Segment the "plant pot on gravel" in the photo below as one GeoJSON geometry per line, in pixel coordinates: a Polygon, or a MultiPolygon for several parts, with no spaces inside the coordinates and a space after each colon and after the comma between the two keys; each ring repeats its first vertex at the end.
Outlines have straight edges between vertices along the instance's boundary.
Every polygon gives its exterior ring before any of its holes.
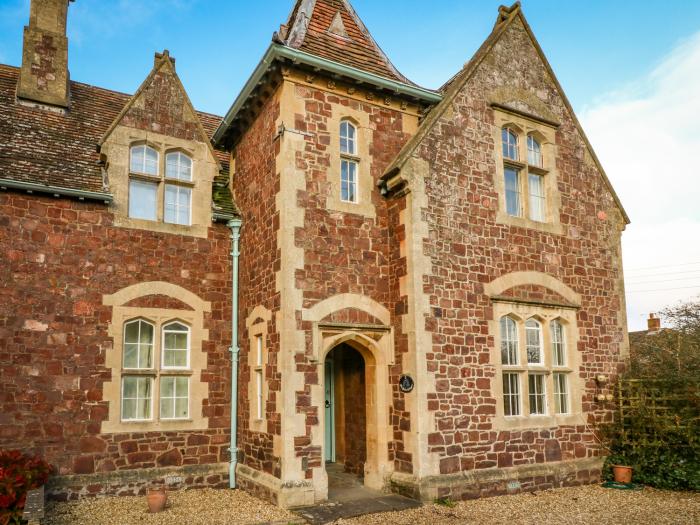
{"type": "Polygon", "coordinates": [[[632,467],[623,465],[612,465],[613,474],[615,482],[619,483],[630,484],[632,479],[632,467]]]}
{"type": "Polygon", "coordinates": [[[156,488],[149,488],[147,491],[147,501],[149,512],[154,513],[161,512],[165,507],[167,500],[167,494],[166,489],[162,487],[156,488]]]}

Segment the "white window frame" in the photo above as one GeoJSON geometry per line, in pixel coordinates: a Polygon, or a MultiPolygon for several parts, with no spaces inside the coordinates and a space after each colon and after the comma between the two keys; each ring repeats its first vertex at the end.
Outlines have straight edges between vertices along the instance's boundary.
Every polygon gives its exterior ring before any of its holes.
{"type": "Polygon", "coordinates": [[[554,403],[555,403],[554,410],[556,415],[565,415],[570,413],[569,384],[569,373],[561,371],[555,371],[552,375],[554,403]],[[560,378],[563,379],[563,387],[559,380],[560,378]],[[564,406],[564,410],[561,409],[562,405],[564,406]]]}
{"type": "MultiPolygon", "coordinates": [[[[534,417],[548,415],[547,396],[547,377],[545,373],[529,371],[527,374],[528,392],[528,402],[529,416],[534,417]],[[532,378],[538,378],[542,387],[542,392],[536,392],[533,394],[531,388],[532,385],[530,379],[532,378]],[[537,412],[533,412],[533,406],[532,399],[533,395],[537,399],[541,398],[541,408],[539,402],[535,402],[535,409],[539,408],[541,410],[537,412]]],[[[536,386],[537,381],[533,382],[536,386]]]]}
{"type": "Polygon", "coordinates": [[[155,333],[156,325],[142,318],[136,318],[124,322],[123,327],[122,350],[122,357],[121,361],[122,369],[127,371],[138,370],[153,370],[155,367],[155,357],[154,353],[155,347],[155,342],[156,338],[155,333]],[[127,344],[131,345],[136,344],[137,346],[137,366],[140,362],[141,352],[141,346],[150,346],[150,357],[151,367],[129,367],[125,366],[126,348],[127,344]],[[138,323],[139,327],[138,332],[138,341],[135,343],[127,343],[126,338],[127,336],[127,326],[138,323]],[[153,334],[152,341],[150,345],[140,342],[142,325],[143,324],[150,326],[153,334]]]}
{"type": "Polygon", "coordinates": [[[146,180],[139,178],[130,178],[128,188],[128,200],[129,198],[127,214],[129,218],[154,222],[158,220],[158,190],[159,182],[155,180],[153,181],[146,180]],[[141,216],[137,216],[133,210],[132,212],[132,206],[134,202],[134,187],[132,186],[151,187],[155,190],[152,205],[152,215],[147,217],[141,216]]]}
{"type": "Polygon", "coordinates": [[[255,352],[255,365],[254,372],[255,376],[256,408],[256,419],[261,421],[264,417],[264,397],[263,390],[264,382],[263,359],[263,335],[256,335],[255,352]]]}
{"type": "Polygon", "coordinates": [[[506,209],[507,214],[514,217],[523,217],[523,203],[521,187],[522,183],[521,181],[522,177],[521,170],[512,166],[506,164],[504,167],[504,185],[506,209]],[[509,172],[513,172],[515,175],[515,190],[508,188],[508,180],[509,172]],[[516,208],[515,213],[511,213],[509,203],[513,199],[515,199],[514,204],[516,208]]]}
{"type": "Polygon", "coordinates": [[[194,165],[192,157],[181,151],[177,150],[173,151],[167,152],[165,158],[165,176],[166,180],[174,180],[186,182],[192,182],[194,165]],[[188,177],[184,178],[180,177],[183,164],[183,159],[187,159],[189,162],[189,170],[188,177]],[[175,176],[173,176],[169,171],[170,159],[176,158],[175,165],[177,166],[175,176]]]}
{"type": "Polygon", "coordinates": [[[186,226],[191,226],[192,220],[192,194],[193,192],[191,187],[177,184],[166,183],[163,195],[163,222],[169,224],[174,224],[186,226]],[[183,207],[179,202],[180,192],[184,191],[188,192],[187,219],[186,223],[177,222],[179,219],[179,212],[183,207]],[[176,189],[176,196],[174,206],[175,221],[168,220],[168,210],[169,206],[167,202],[168,188],[172,188],[176,189]]]}
{"type": "Polygon", "coordinates": [[[506,371],[504,370],[502,374],[504,413],[504,417],[520,417],[522,414],[522,398],[520,384],[520,373],[513,371],[506,371]],[[508,392],[506,392],[506,381],[509,380],[508,387],[508,392]],[[511,414],[507,413],[506,407],[510,407],[511,414]],[[511,389],[515,385],[515,392],[511,389]],[[510,379],[514,379],[514,381],[510,383],[510,379]]]}
{"type": "MultiPolygon", "coordinates": [[[[161,370],[190,370],[191,339],[191,327],[182,321],[176,320],[172,320],[162,324],[161,333],[161,370]],[[187,346],[185,350],[186,354],[186,366],[167,366],[165,363],[165,354],[166,350],[165,341],[165,337],[166,333],[177,333],[179,334],[186,333],[187,346]],[[168,330],[168,327],[177,324],[186,327],[187,331],[177,330],[168,330]]],[[[174,351],[182,351],[182,349],[174,349],[174,351]]]]}
{"type": "Polygon", "coordinates": [[[502,151],[503,159],[508,160],[519,161],[519,133],[507,126],[502,128],[501,137],[502,151]],[[511,151],[515,155],[511,156],[511,151]]]}
{"type": "Polygon", "coordinates": [[[529,219],[537,222],[546,222],[546,210],[545,179],[544,175],[530,172],[528,174],[528,193],[529,203],[528,201],[529,219]],[[534,184],[535,180],[537,180],[538,184],[534,184]],[[538,188],[539,192],[534,191],[538,188]]]}
{"type": "Polygon", "coordinates": [[[190,419],[190,407],[191,397],[190,378],[187,376],[162,374],[159,379],[160,380],[159,397],[159,418],[166,421],[177,420],[186,420],[190,419]],[[167,417],[163,415],[163,401],[164,399],[172,402],[173,415],[176,413],[176,399],[187,399],[187,415],[180,417],[167,417]],[[174,380],[173,388],[174,396],[170,397],[165,397],[162,395],[163,389],[163,380],[174,380]],[[187,388],[187,392],[186,396],[177,396],[177,380],[182,379],[186,380],[187,388]]]}
{"type": "Polygon", "coordinates": [[[526,362],[528,366],[544,366],[543,335],[542,323],[538,320],[534,318],[529,318],[525,323],[525,340],[526,362]],[[536,347],[530,344],[530,340],[528,334],[530,332],[535,332],[537,336],[538,361],[530,361],[530,349],[536,347]],[[532,322],[534,326],[529,326],[532,322]]]}
{"type": "Polygon", "coordinates": [[[120,396],[120,416],[122,421],[130,422],[153,421],[154,417],[153,411],[154,393],[154,381],[152,376],[132,375],[124,374],[122,378],[120,396]],[[149,415],[151,416],[147,418],[131,418],[125,417],[124,410],[124,400],[136,400],[136,405],[138,408],[138,400],[147,398],[138,396],[138,385],[141,381],[139,380],[147,380],[150,384],[149,415]],[[133,379],[137,380],[137,397],[133,398],[124,398],[124,382],[129,379],[133,379]]]}
{"type": "Polygon", "coordinates": [[[160,169],[160,152],[156,149],[146,144],[139,144],[130,146],[129,167],[130,173],[145,175],[152,177],[158,177],[160,169]],[[149,151],[154,152],[156,156],[155,163],[155,173],[148,172],[146,168],[148,166],[146,153],[149,151]],[[133,158],[135,150],[143,150],[143,161],[139,169],[133,169],[133,158]]]}
{"type": "Polygon", "coordinates": [[[502,316],[499,323],[499,328],[501,336],[500,345],[501,343],[501,362],[503,367],[514,366],[518,366],[520,361],[519,357],[519,344],[518,325],[517,321],[510,316],[502,316]],[[514,356],[514,362],[506,362],[503,359],[504,353],[504,344],[507,348],[508,356],[510,361],[510,357],[514,356]],[[514,344],[514,348],[509,347],[514,344]]]}
{"type": "Polygon", "coordinates": [[[555,319],[550,322],[550,336],[552,347],[552,367],[556,368],[567,367],[566,329],[563,323],[559,319],[555,319]],[[557,356],[562,356],[560,361],[557,356]],[[559,327],[556,330],[555,327],[559,327]]]}
{"type": "Polygon", "coordinates": [[[340,172],[340,201],[345,203],[354,204],[359,204],[359,183],[360,162],[357,156],[359,135],[357,126],[348,119],[344,119],[340,121],[339,132],[340,172]]]}
{"type": "Polygon", "coordinates": [[[527,147],[528,153],[527,157],[528,165],[534,167],[539,168],[543,168],[543,158],[541,145],[539,141],[530,133],[527,137],[527,147]]]}
{"type": "Polygon", "coordinates": [[[356,156],[357,154],[357,146],[358,132],[357,127],[350,121],[346,119],[342,119],[340,125],[340,150],[341,154],[356,156]],[[353,129],[352,138],[350,135],[348,130],[353,129]],[[343,147],[343,140],[345,140],[346,145],[345,150],[343,147]]]}

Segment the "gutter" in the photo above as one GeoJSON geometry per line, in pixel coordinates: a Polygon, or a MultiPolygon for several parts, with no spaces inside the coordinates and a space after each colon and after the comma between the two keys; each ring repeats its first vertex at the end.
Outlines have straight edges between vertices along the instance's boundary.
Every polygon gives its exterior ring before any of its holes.
{"type": "Polygon", "coordinates": [[[231,376],[231,395],[230,446],[229,485],[231,489],[236,488],[236,470],[238,449],[237,444],[238,389],[238,375],[239,353],[240,350],[238,342],[238,287],[239,251],[240,229],[242,225],[242,220],[237,218],[228,221],[227,225],[231,230],[232,248],[231,252],[232,260],[232,337],[230,350],[232,371],[231,376]]]}
{"type": "Polygon", "coordinates": [[[90,200],[101,201],[109,205],[113,200],[113,195],[109,193],[95,192],[55,186],[29,182],[18,181],[7,179],[0,179],[0,189],[4,190],[11,189],[22,190],[31,193],[36,192],[53,194],[55,197],[62,196],[75,197],[81,200],[90,200]]]}
{"type": "Polygon", "coordinates": [[[337,75],[347,77],[391,91],[397,94],[419,99],[431,104],[439,103],[442,99],[442,95],[434,91],[396,81],[371,73],[276,43],[272,43],[268,48],[263,57],[246,83],[212,137],[212,141],[215,145],[219,145],[227,130],[238,114],[245,106],[246,102],[274,61],[280,59],[289,59],[295,64],[302,64],[337,75]]]}

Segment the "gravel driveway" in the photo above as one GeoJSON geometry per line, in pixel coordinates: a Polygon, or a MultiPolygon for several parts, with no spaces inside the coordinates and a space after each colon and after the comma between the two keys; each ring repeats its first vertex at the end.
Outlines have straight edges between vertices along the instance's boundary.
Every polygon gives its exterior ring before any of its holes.
{"type": "MultiPolygon", "coordinates": [[[[700,525],[700,494],[671,492],[646,489],[639,491],[627,491],[608,489],[593,485],[582,487],[560,489],[528,494],[497,497],[457,503],[451,507],[432,504],[408,511],[378,514],[337,521],[336,525],[376,524],[415,525],[468,524],[489,525],[622,524],[626,523],[663,525],[667,524],[700,525]]],[[[218,524],[304,523],[298,516],[270,505],[241,491],[215,490],[208,489],[172,493],[169,498],[169,507],[161,514],[148,514],[144,497],[128,497],[87,500],[76,503],[51,503],[47,509],[46,525],[193,524],[218,524]]]]}

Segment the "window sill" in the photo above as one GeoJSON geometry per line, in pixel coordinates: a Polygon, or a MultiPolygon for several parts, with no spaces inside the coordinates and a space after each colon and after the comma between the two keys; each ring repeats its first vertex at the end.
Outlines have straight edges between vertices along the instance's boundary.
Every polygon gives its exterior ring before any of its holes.
{"type": "Polygon", "coordinates": [[[564,231],[563,225],[561,223],[552,221],[542,222],[536,221],[526,217],[520,216],[514,216],[507,213],[501,209],[497,210],[496,222],[500,224],[504,224],[509,226],[542,231],[553,234],[559,235],[563,235],[564,231]]]}
{"type": "Polygon", "coordinates": [[[160,371],[160,375],[175,376],[192,376],[194,372],[190,369],[170,368],[162,368],[160,371]]]}
{"type": "Polygon", "coordinates": [[[543,167],[528,164],[527,167],[529,173],[531,173],[541,175],[545,175],[549,173],[549,170],[543,167]]]}
{"type": "MultiPolygon", "coordinates": [[[[157,375],[157,371],[154,369],[129,369],[121,368],[121,374],[122,376],[126,375],[131,376],[149,376],[154,377],[157,375]]],[[[151,421],[149,420],[141,420],[144,421],[151,421]]]]}
{"type": "Polygon", "coordinates": [[[159,175],[154,175],[143,173],[130,172],[129,175],[130,178],[151,182],[161,182],[162,180],[159,175]]]}

